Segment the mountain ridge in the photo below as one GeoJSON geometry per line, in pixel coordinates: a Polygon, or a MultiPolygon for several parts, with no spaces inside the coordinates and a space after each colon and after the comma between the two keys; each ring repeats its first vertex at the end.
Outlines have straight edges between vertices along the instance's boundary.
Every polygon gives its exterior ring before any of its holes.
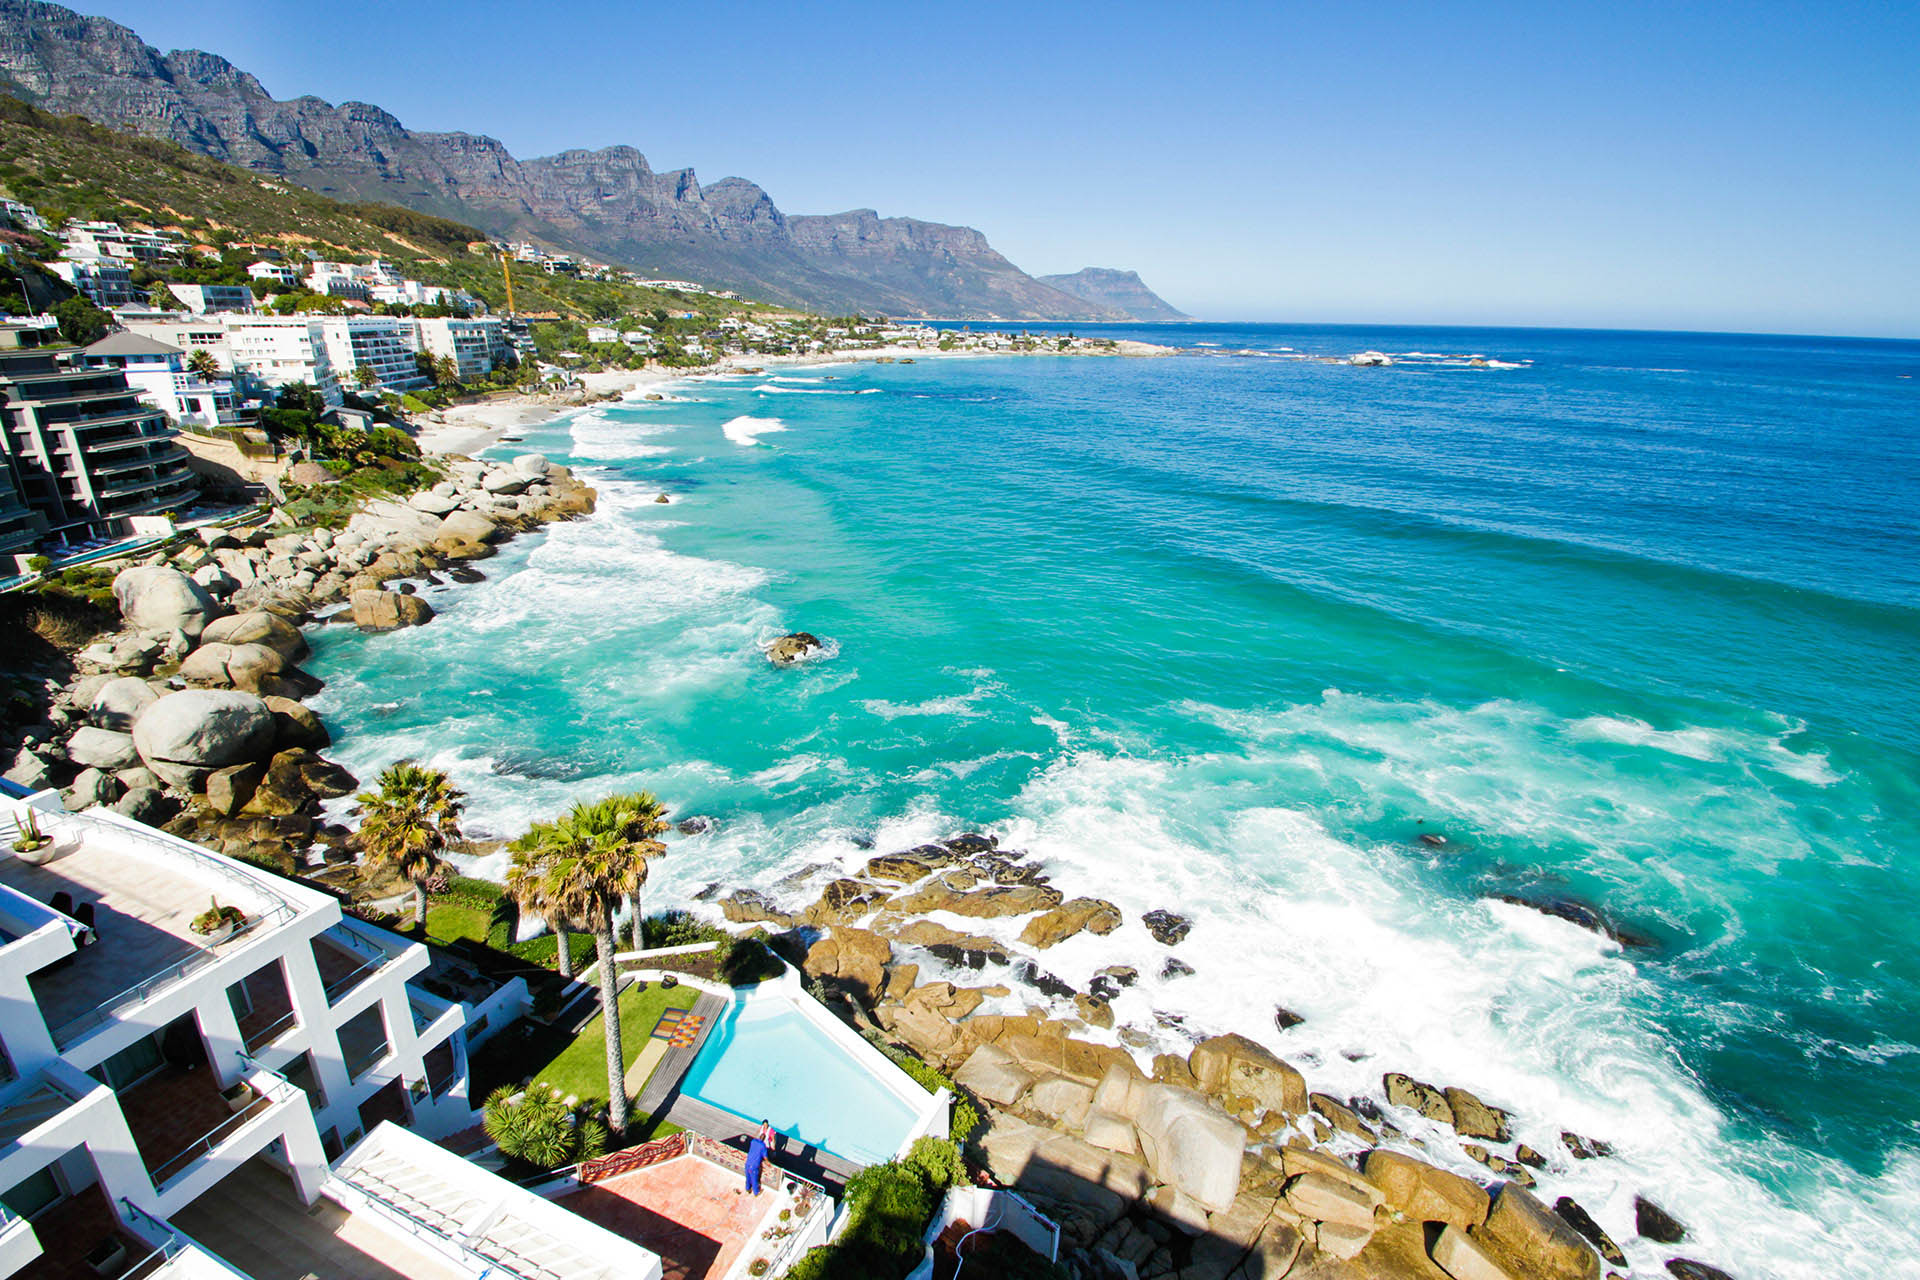
{"type": "Polygon", "coordinates": [[[414,131],[378,105],[351,101],[335,105],[310,95],[275,100],[255,76],[216,54],[194,49],[161,53],[122,25],[39,0],[0,0],[0,87],[39,107],[166,139],[204,155],[343,199],[387,202],[469,223],[502,238],[526,239],[660,276],[692,278],[786,304],[821,310],[980,320],[1118,321],[1133,318],[1122,309],[1060,290],[1019,270],[974,229],[856,210],[824,215],[787,215],[754,183],[734,176],[703,185],[692,168],[655,172],[638,148],[622,145],[519,160],[499,140],[475,133],[414,131]]]}
{"type": "Polygon", "coordinates": [[[1126,312],[1131,319],[1142,322],[1187,322],[1196,319],[1173,307],[1149,288],[1136,271],[1089,267],[1073,274],[1036,276],[1043,284],[1092,304],[1108,306],[1126,312]]]}

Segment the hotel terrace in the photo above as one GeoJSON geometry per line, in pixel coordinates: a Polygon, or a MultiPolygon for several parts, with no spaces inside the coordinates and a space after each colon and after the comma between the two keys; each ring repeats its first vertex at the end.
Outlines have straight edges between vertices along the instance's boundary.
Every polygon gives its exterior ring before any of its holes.
{"type": "MultiPolygon", "coordinates": [[[[778,1274],[827,1235],[835,1205],[825,1186],[770,1163],[763,1197],[742,1195],[741,1119],[690,1096],[660,1106],[687,1130],[519,1185],[492,1171],[469,1088],[468,1048],[529,1008],[524,981],[460,992],[458,1003],[424,990],[445,960],[422,945],[343,914],[335,898],[106,811],[65,812],[58,793],[0,787],[0,1026],[0,1280],[123,1277],[391,1280],[723,1280],[778,1274]],[[45,844],[15,853],[14,842],[37,831],[45,844]]],[[[749,995],[698,982],[704,1009],[806,1000],[792,974],[749,995]]],[[[913,1132],[944,1132],[946,1093],[929,1097],[902,1077],[877,1084],[922,1098],[913,1132]]],[[[835,1183],[859,1166],[818,1151],[810,1164],[835,1183]]],[[[673,1049],[651,1092],[700,1053],[698,1044],[673,1049]]]]}

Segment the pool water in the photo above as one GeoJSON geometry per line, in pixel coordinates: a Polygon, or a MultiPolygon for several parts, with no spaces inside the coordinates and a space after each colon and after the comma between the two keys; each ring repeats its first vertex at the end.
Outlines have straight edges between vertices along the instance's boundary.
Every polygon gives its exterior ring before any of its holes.
{"type": "Polygon", "coordinates": [[[754,1124],[767,1119],[782,1135],[858,1163],[869,1164],[890,1160],[918,1119],[915,1108],[874,1076],[844,1047],[784,999],[750,998],[736,1001],[713,1028],[681,1084],[682,1092],[754,1124]]]}

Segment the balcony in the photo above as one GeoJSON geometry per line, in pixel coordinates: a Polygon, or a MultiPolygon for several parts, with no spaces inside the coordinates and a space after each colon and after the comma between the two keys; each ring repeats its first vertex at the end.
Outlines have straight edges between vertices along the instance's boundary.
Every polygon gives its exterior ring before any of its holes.
{"type": "Polygon", "coordinates": [[[257,1069],[232,1091],[222,1091],[210,1067],[204,1064],[185,1069],[166,1067],[160,1074],[120,1092],[121,1108],[157,1192],[164,1195],[216,1155],[224,1155],[245,1146],[248,1134],[260,1135],[262,1127],[254,1122],[290,1105],[305,1106],[304,1094],[280,1076],[257,1069]]]}
{"type": "Polygon", "coordinates": [[[31,1087],[0,1110],[0,1153],[4,1153],[31,1133],[55,1119],[82,1099],[77,1093],[44,1072],[31,1087]]]}
{"type": "Polygon", "coordinates": [[[330,1006],[337,1005],[378,971],[417,950],[424,954],[424,948],[349,917],[314,938],[314,953],[330,1006]]]}
{"type": "Polygon", "coordinates": [[[97,476],[115,475],[138,470],[166,466],[176,463],[183,463],[189,455],[181,447],[160,441],[152,441],[160,446],[156,452],[109,462],[92,464],[91,471],[97,476]]]}
{"type": "Polygon", "coordinates": [[[63,1049],[294,918],[294,893],[220,856],[132,823],[88,814],[43,818],[43,830],[72,850],[41,867],[15,859],[0,860],[0,883],[36,901],[54,904],[64,914],[84,915],[91,907],[93,943],[32,974],[29,982],[56,1044],[63,1049]],[[189,923],[214,900],[241,908],[247,919],[237,932],[216,940],[193,932],[189,923]]]}

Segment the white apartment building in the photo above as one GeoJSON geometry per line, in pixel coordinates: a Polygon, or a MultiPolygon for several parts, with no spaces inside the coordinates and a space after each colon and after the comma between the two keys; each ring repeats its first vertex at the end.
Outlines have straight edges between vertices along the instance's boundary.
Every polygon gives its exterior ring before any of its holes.
{"type": "Polygon", "coordinates": [[[388,316],[352,315],[314,317],[336,379],[345,387],[357,386],[357,371],[364,366],[372,369],[380,389],[403,390],[429,385],[430,379],[420,373],[415,357],[417,337],[411,320],[388,316]]]}
{"type": "Polygon", "coordinates": [[[0,800],[0,1151],[0,1278],[40,1260],[56,1274],[78,1272],[83,1255],[97,1274],[140,1274],[231,1279],[240,1274],[192,1240],[172,1218],[245,1233],[263,1224],[264,1193],[285,1200],[296,1220],[319,1199],[332,1161],[385,1120],[434,1136],[468,1127],[466,1010],[414,984],[433,962],[425,947],[345,916],[334,898],[105,810],[66,814],[56,790],[24,796],[9,784],[0,800]],[[11,849],[29,814],[50,845],[22,855],[11,849]],[[204,934],[197,926],[213,904],[238,914],[204,934]]]}
{"type": "MultiPolygon", "coordinates": [[[[322,328],[322,317],[307,315],[286,316],[226,314],[218,317],[225,331],[225,366],[248,374],[271,387],[304,382],[315,386],[330,405],[340,403],[339,374],[322,328]]],[[[195,343],[182,343],[191,350],[195,343]]]]}
{"type": "Polygon", "coordinates": [[[77,221],[66,224],[62,232],[68,256],[77,258],[112,257],[152,263],[177,255],[184,244],[180,237],[167,233],[128,230],[115,222],[97,222],[77,221]]]}
{"type": "Polygon", "coordinates": [[[185,350],[134,332],[113,333],[84,349],[82,355],[88,367],[120,368],[129,385],[144,402],[158,408],[178,427],[205,431],[209,428],[254,425],[257,414],[244,409],[231,377],[204,378],[189,369],[185,350]]]}
{"type": "Polygon", "coordinates": [[[20,228],[43,233],[49,231],[49,224],[32,206],[10,199],[0,199],[0,212],[20,228]]]}
{"type": "Polygon", "coordinates": [[[469,381],[483,377],[505,359],[510,349],[503,322],[494,316],[468,319],[449,318],[413,320],[418,348],[436,357],[447,356],[454,359],[460,380],[469,381]]]}

